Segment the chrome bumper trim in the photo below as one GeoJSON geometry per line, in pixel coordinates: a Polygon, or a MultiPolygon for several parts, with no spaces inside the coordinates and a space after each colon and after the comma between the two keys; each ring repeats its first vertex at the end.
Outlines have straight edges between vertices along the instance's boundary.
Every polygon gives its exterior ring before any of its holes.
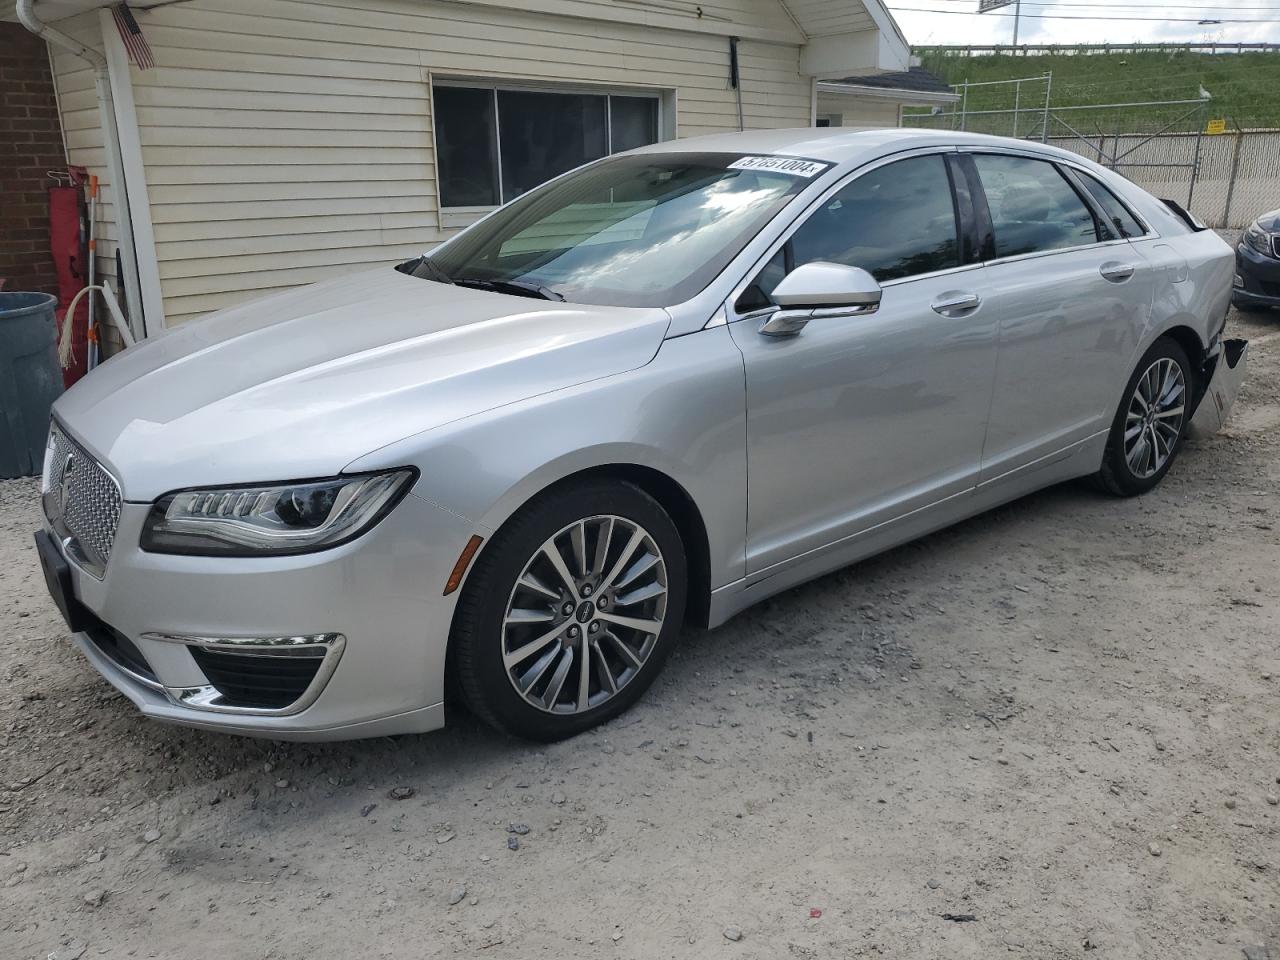
{"type": "Polygon", "coordinates": [[[112,667],[124,675],[133,682],[149,690],[162,694],[167,693],[166,688],[158,681],[139,673],[122,663],[117,659],[102,651],[100,647],[90,638],[87,642],[95,647],[102,657],[111,663],[112,667]]]}
{"type": "Polygon", "coordinates": [[[1188,435],[1194,439],[1204,439],[1217,433],[1227,422],[1243,381],[1247,365],[1248,341],[1242,339],[1224,340],[1203,397],[1187,425],[1188,435]]]}
{"type": "Polygon", "coordinates": [[[165,687],[164,691],[171,701],[180,706],[213,713],[247,716],[287,716],[299,713],[314,703],[335,671],[346,643],[345,635],[339,633],[270,637],[204,637],[144,632],[142,639],[259,657],[323,657],[313,679],[299,698],[284,708],[245,707],[227,704],[219,690],[211,684],[181,687],[165,687]]]}

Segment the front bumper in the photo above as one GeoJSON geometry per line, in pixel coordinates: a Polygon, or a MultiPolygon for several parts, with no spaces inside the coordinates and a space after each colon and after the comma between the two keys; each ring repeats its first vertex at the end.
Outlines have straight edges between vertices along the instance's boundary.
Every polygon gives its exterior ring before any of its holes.
{"type": "Polygon", "coordinates": [[[289,557],[261,558],[193,557],[146,553],[137,546],[149,504],[125,503],[105,576],[99,581],[71,560],[71,593],[92,616],[94,625],[73,635],[77,644],[98,671],[150,718],[202,728],[279,739],[335,740],[431,730],[442,726],[446,643],[456,596],[441,595],[458,554],[475,530],[467,521],[411,494],[368,534],[328,551],[289,557]],[[304,678],[305,693],[283,710],[240,705],[220,693],[212,658],[262,654],[266,640],[295,647],[293,654],[316,657],[313,677],[304,678]],[[104,643],[103,627],[121,642],[104,643]]]}
{"type": "Polygon", "coordinates": [[[1235,273],[1238,279],[1233,289],[1234,302],[1260,306],[1280,306],[1280,260],[1260,253],[1244,243],[1239,243],[1236,249],[1235,273]]]}

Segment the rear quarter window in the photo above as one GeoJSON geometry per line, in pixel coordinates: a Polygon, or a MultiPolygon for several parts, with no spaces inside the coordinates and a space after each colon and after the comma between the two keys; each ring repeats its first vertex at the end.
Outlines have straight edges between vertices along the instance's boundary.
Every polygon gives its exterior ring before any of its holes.
{"type": "Polygon", "coordinates": [[[1095,177],[1077,170],[1076,174],[1106,215],[1108,227],[1120,238],[1131,238],[1143,236],[1147,231],[1114,192],[1095,177]]]}

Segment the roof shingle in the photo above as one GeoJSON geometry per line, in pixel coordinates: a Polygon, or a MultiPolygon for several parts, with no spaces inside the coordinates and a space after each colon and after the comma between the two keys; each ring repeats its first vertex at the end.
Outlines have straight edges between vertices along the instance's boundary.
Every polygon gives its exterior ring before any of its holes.
{"type": "Polygon", "coordinates": [[[953,94],[952,88],[941,78],[922,67],[914,66],[907,71],[887,73],[869,76],[850,77],[829,82],[869,87],[906,90],[931,93],[953,94]]]}

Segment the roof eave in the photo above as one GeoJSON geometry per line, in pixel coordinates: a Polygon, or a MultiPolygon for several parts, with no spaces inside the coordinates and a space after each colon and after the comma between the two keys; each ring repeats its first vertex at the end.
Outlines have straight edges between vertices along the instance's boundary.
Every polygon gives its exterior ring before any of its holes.
{"type": "Polygon", "coordinates": [[[800,67],[801,74],[821,80],[829,80],[904,71],[909,65],[909,49],[897,43],[894,37],[879,30],[865,30],[858,32],[811,38],[801,50],[800,67]]]}
{"type": "MultiPolygon", "coordinates": [[[[47,23],[55,22],[111,5],[118,0],[36,0],[35,7],[41,20],[47,23]]],[[[16,0],[0,0],[0,20],[16,20],[16,0]]],[[[142,11],[154,6],[164,5],[172,0],[130,0],[130,6],[136,11],[142,11]]]]}
{"type": "Polygon", "coordinates": [[[958,102],[961,98],[953,92],[929,91],[839,83],[828,81],[819,81],[818,86],[819,92],[886,100],[905,103],[937,104],[958,102]]]}

